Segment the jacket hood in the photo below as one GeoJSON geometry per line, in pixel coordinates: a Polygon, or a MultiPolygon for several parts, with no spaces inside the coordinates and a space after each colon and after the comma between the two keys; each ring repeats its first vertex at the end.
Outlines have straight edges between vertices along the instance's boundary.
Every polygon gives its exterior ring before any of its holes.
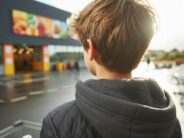
{"type": "Polygon", "coordinates": [[[107,138],[144,138],[170,138],[171,134],[176,121],[176,110],[174,105],[169,95],[162,90],[155,81],[148,79],[132,79],[130,80],[89,80],[85,82],[78,82],[76,86],[76,101],[82,113],[90,122],[96,129],[102,137],[107,138]]]}

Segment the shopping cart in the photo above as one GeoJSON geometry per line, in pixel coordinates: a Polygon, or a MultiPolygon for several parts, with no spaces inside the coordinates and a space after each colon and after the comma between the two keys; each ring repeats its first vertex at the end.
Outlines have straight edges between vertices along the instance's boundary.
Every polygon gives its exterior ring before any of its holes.
{"type": "Polygon", "coordinates": [[[2,130],[0,130],[0,138],[39,138],[40,136],[41,124],[36,123],[28,121],[21,120],[14,123],[14,124],[2,130]]]}

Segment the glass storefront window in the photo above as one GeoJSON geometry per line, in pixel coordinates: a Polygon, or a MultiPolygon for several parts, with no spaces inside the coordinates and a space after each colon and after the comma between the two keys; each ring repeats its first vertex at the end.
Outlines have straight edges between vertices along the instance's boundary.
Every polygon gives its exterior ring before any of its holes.
{"type": "Polygon", "coordinates": [[[4,71],[4,68],[3,65],[4,67],[3,62],[3,58],[4,60],[3,55],[3,47],[4,46],[0,45],[0,75],[3,75],[4,71]]]}
{"type": "Polygon", "coordinates": [[[3,47],[4,46],[0,45],[0,64],[3,64],[3,47]]]}
{"type": "Polygon", "coordinates": [[[50,45],[49,48],[49,52],[51,64],[56,64],[58,62],[68,63],[69,62],[75,62],[81,60],[83,60],[83,47],[75,46],[60,46],[50,45]]]}

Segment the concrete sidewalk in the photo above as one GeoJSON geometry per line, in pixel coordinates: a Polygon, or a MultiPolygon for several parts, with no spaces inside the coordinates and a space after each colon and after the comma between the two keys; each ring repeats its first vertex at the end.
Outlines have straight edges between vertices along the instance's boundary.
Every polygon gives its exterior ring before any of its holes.
{"type": "Polygon", "coordinates": [[[0,85],[2,85],[8,83],[26,83],[39,80],[43,79],[49,76],[50,72],[33,72],[31,73],[26,73],[18,74],[11,76],[0,76],[0,85]]]}

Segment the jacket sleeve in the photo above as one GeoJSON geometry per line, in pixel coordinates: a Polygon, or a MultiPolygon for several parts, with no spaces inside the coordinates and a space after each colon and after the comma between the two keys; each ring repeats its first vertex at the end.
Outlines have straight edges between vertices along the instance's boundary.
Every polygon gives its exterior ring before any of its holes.
{"type": "Polygon", "coordinates": [[[56,130],[56,129],[53,122],[51,117],[49,113],[44,119],[42,124],[42,128],[40,134],[40,138],[58,138],[58,136],[56,130]]]}
{"type": "Polygon", "coordinates": [[[180,125],[179,121],[177,120],[173,133],[171,137],[172,138],[182,138],[181,126],[180,125]]]}

